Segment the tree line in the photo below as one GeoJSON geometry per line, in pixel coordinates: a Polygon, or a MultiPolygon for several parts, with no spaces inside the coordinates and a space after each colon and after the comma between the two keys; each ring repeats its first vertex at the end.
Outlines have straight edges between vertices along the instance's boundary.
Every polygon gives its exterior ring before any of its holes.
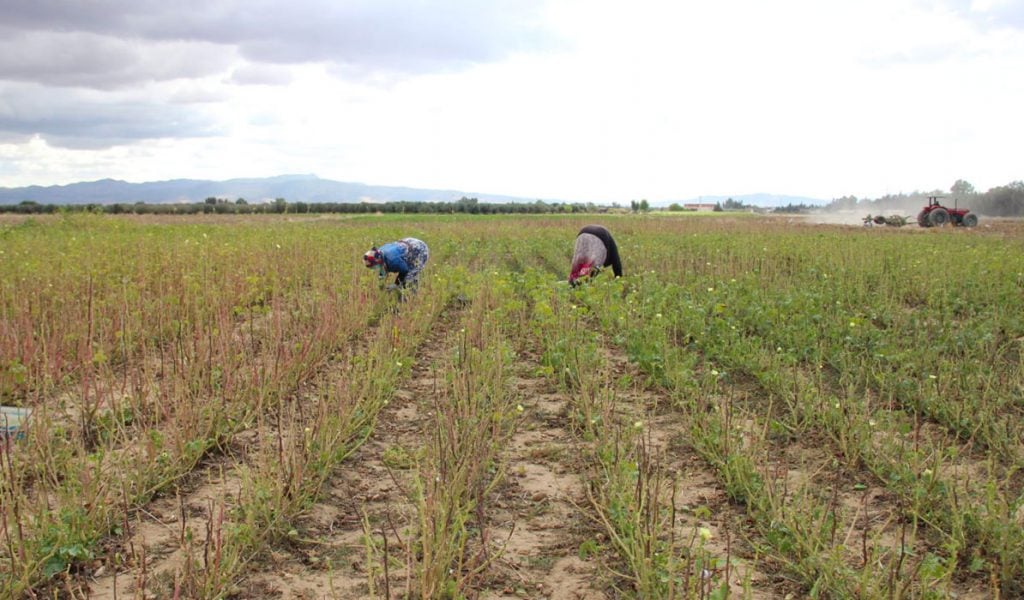
{"type": "Polygon", "coordinates": [[[0,205],[0,213],[39,214],[48,214],[60,212],[83,212],[113,214],[157,214],[161,215],[230,214],[318,214],[335,213],[350,214],[395,213],[420,214],[541,214],[603,212],[620,207],[581,203],[545,202],[541,200],[531,203],[489,203],[465,197],[453,202],[427,202],[395,201],[378,203],[362,202],[289,202],[283,198],[278,198],[271,202],[249,203],[244,198],[232,199],[209,197],[202,202],[188,203],[138,203],[88,204],[43,204],[32,201],[9,205],[0,205]]]}

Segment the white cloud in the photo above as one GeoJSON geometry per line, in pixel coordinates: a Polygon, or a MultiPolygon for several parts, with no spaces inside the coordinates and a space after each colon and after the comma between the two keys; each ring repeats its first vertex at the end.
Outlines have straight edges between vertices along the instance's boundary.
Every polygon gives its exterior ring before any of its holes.
{"type": "Polygon", "coordinates": [[[234,69],[229,76],[229,82],[242,85],[269,85],[280,86],[289,84],[292,80],[292,75],[289,68],[279,65],[253,64],[243,64],[234,69]]]}
{"type": "Polygon", "coordinates": [[[1015,3],[951,1],[941,4],[902,0],[681,3],[662,1],[551,0],[538,11],[535,2],[504,20],[511,5],[486,10],[480,3],[449,1],[426,13],[405,2],[301,3],[291,11],[276,4],[200,3],[190,9],[155,3],[128,3],[113,23],[55,1],[15,13],[7,23],[39,49],[60,38],[86,57],[68,65],[30,53],[0,61],[0,140],[6,140],[0,186],[58,183],[109,176],[134,181],[187,177],[220,179],[299,172],[348,181],[575,200],[686,199],[700,195],[764,192],[829,197],[944,188],[963,177],[982,190],[1022,178],[1011,142],[1024,134],[1017,107],[1024,101],[1024,85],[1015,75],[1024,69],[1024,30],[1014,26],[1015,3]],[[35,160],[12,162],[21,147],[35,160]]]}

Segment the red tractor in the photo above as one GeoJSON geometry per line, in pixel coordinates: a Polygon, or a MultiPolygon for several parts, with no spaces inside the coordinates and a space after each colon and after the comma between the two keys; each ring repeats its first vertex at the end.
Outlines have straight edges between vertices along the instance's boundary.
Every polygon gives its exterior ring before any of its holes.
{"type": "Polygon", "coordinates": [[[918,224],[923,227],[939,227],[951,222],[954,226],[975,227],[978,222],[978,217],[968,209],[952,208],[946,208],[939,203],[939,196],[929,196],[927,205],[920,211],[917,217],[918,224]]]}

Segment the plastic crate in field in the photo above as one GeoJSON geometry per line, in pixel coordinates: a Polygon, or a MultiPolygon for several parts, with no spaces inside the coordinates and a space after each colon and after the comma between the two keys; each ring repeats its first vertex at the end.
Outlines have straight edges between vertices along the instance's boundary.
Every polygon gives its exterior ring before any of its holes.
{"type": "Polygon", "coordinates": [[[0,406],[0,439],[7,439],[5,438],[18,439],[24,437],[24,427],[31,413],[31,409],[27,408],[0,406]]]}

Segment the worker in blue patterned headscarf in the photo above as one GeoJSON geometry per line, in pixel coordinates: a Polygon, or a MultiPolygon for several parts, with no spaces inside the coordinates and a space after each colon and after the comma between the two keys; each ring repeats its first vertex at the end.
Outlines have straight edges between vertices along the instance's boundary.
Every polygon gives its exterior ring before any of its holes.
{"type": "Polygon", "coordinates": [[[418,239],[409,237],[385,244],[378,248],[374,247],[363,256],[366,267],[378,269],[382,287],[389,273],[398,273],[394,283],[389,285],[387,289],[402,288],[414,288],[418,284],[419,276],[429,258],[429,249],[425,242],[418,239]]]}

